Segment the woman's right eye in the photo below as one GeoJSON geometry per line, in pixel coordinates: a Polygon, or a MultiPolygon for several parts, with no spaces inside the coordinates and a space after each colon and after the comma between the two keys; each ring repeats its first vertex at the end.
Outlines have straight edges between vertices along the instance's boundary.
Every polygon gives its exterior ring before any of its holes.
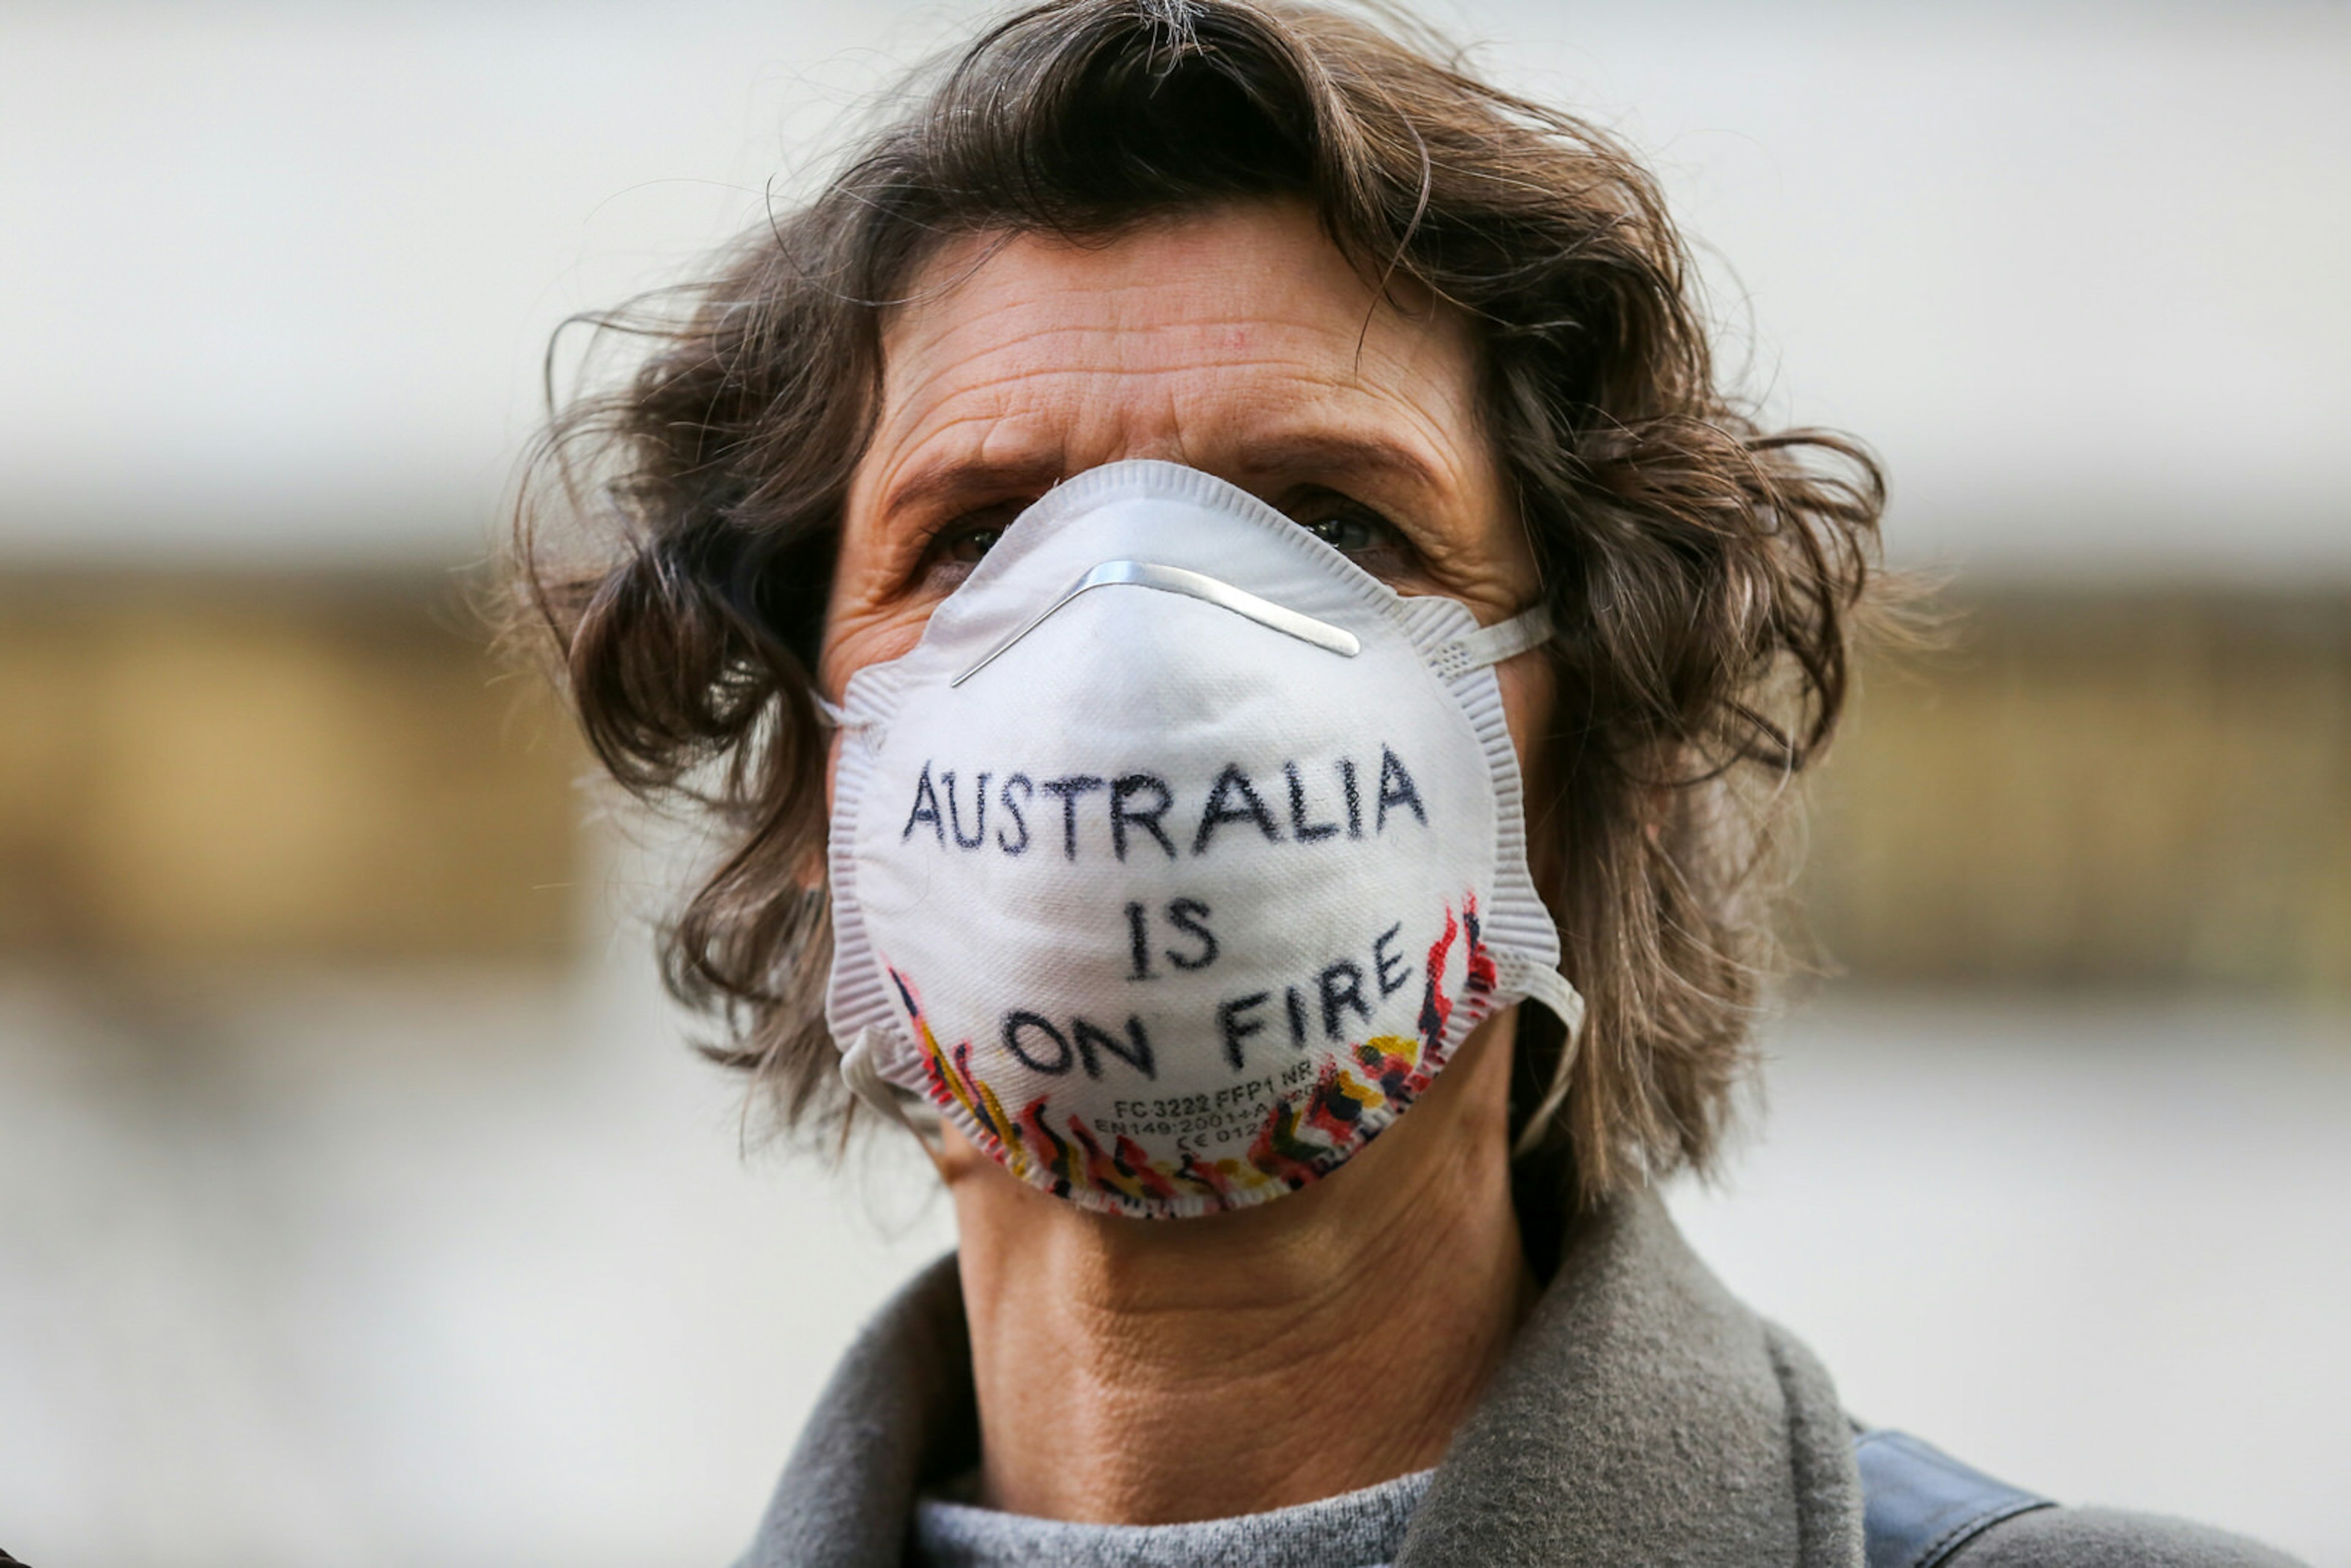
{"type": "Polygon", "coordinates": [[[935,559],[944,562],[975,564],[991,549],[1006,530],[1001,523],[972,528],[966,528],[943,535],[935,548],[935,559]]]}
{"type": "Polygon", "coordinates": [[[1008,500],[960,513],[932,536],[924,556],[924,575],[934,586],[949,589],[960,582],[996,545],[1012,521],[1029,503],[1024,500],[1008,500]]]}

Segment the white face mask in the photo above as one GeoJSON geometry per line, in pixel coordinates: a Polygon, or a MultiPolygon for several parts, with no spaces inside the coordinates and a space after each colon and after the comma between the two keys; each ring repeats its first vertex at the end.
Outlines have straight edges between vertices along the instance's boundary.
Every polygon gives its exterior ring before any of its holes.
{"type": "Polygon", "coordinates": [[[1576,1030],[1583,1003],[1557,971],[1559,937],[1526,870],[1520,779],[1492,665],[1548,635],[1540,611],[1483,631],[1455,600],[1398,595],[1286,517],[1211,476],[1163,462],[1123,462],[1084,473],[1027,510],[934,615],[914,651],[857,673],[847,690],[830,849],[836,946],[827,1015],[852,1083],[886,1095],[877,1079],[920,1095],[1016,1176],[1105,1213],[1175,1218],[1248,1206],[1290,1192],[1337,1167],[1409,1107],[1478,1023],[1524,997],[1541,1000],[1576,1030]]]}

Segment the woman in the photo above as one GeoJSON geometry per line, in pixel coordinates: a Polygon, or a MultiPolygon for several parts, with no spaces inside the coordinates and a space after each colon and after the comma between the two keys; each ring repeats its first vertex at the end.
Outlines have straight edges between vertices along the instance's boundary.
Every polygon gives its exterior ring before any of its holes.
{"type": "Polygon", "coordinates": [[[822,1563],[1919,1563],[2279,1562],[2262,1549],[2179,1524],[2047,1506],[1893,1434],[1856,1435],[1809,1353],[1728,1296],[1676,1238],[1653,1184],[1715,1151],[1768,959],[1768,809],[1830,736],[1844,693],[1849,630],[1871,607],[1880,479],[1862,450],[1831,434],[1757,432],[1717,392],[1677,239],[1648,176],[1606,138],[1345,16],[1225,0],[1066,0],[1011,17],[965,49],[807,205],[752,235],[619,395],[572,409],[550,447],[576,500],[584,466],[608,464],[583,553],[526,538],[525,567],[591,744],[630,788],[706,804],[728,849],[664,936],[673,988],[727,1024],[717,1056],[758,1076],[793,1125],[841,1126],[872,1108],[925,1137],[955,1204],[960,1251],[912,1284],[849,1355],[804,1435],[747,1562],[822,1563]]]}

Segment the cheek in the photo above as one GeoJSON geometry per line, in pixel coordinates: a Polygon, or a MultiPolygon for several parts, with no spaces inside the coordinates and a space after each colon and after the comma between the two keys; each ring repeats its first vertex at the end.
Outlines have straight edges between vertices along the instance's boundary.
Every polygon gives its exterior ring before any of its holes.
{"type": "Polygon", "coordinates": [[[1548,740],[1555,708],[1558,676],[1547,654],[1540,648],[1520,655],[1499,667],[1498,674],[1506,716],[1520,770],[1531,873],[1546,897],[1556,885],[1561,857],[1554,831],[1546,831],[1554,785],[1548,740]]]}
{"type": "MultiPolygon", "coordinates": [[[[903,656],[918,643],[928,618],[929,605],[828,619],[820,644],[817,688],[832,702],[841,702],[852,675],[869,665],[903,656]]],[[[825,811],[829,822],[836,808],[838,768],[846,735],[836,728],[829,735],[824,768],[825,811]]],[[[816,873],[820,884],[824,869],[820,860],[816,873]]]]}
{"type": "Polygon", "coordinates": [[[1548,785],[1545,741],[1551,731],[1556,695],[1556,674],[1544,651],[1536,648],[1505,662],[1496,670],[1508,723],[1527,793],[1530,817],[1536,815],[1548,785]]]}
{"type": "Polygon", "coordinates": [[[901,657],[913,649],[919,641],[935,601],[925,601],[837,612],[828,618],[820,644],[818,685],[832,701],[841,701],[852,676],[866,666],[901,657]]]}

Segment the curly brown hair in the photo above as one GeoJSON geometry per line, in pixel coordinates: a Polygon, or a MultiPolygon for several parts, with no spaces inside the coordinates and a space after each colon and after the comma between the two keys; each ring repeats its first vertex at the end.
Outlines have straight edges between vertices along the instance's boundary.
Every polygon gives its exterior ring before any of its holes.
{"type": "Polygon", "coordinates": [[[848,485],[876,415],[887,313],[948,235],[1034,232],[1100,239],[1144,217],[1267,195],[1310,202],[1332,241],[1375,284],[1411,279],[1471,323],[1484,416],[1539,559],[1560,695],[1538,762],[1550,786],[1529,808],[1536,868],[1589,1017],[1578,1052],[1546,1018],[1521,1021],[1513,1090],[1527,1186],[1586,1200],[1711,1155],[1726,1122],[1763,986],[1776,969],[1770,826],[1839,716],[1856,616],[1873,594],[1883,479],[1865,448],[1823,431],[1763,432],[1719,386],[1685,252],[1653,178],[1613,139],[1582,120],[1491,88],[1409,26],[1264,0],[1053,0],[1000,21],[923,78],[812,199],[748,235],[705,285],[598,319],[652,343],[626,384],[558,413],[524,491],[514,578],[536,623],[549,631],[588,741],[622,786],[713,813],[726,850],[660,937],[669,988],[724,1025],[705,1051],[769,1084],[785,1126],[831,1127],[852,1114],[820,1011],[831,946],[822,864],[825,747],[810,690],[848,485]]]}

